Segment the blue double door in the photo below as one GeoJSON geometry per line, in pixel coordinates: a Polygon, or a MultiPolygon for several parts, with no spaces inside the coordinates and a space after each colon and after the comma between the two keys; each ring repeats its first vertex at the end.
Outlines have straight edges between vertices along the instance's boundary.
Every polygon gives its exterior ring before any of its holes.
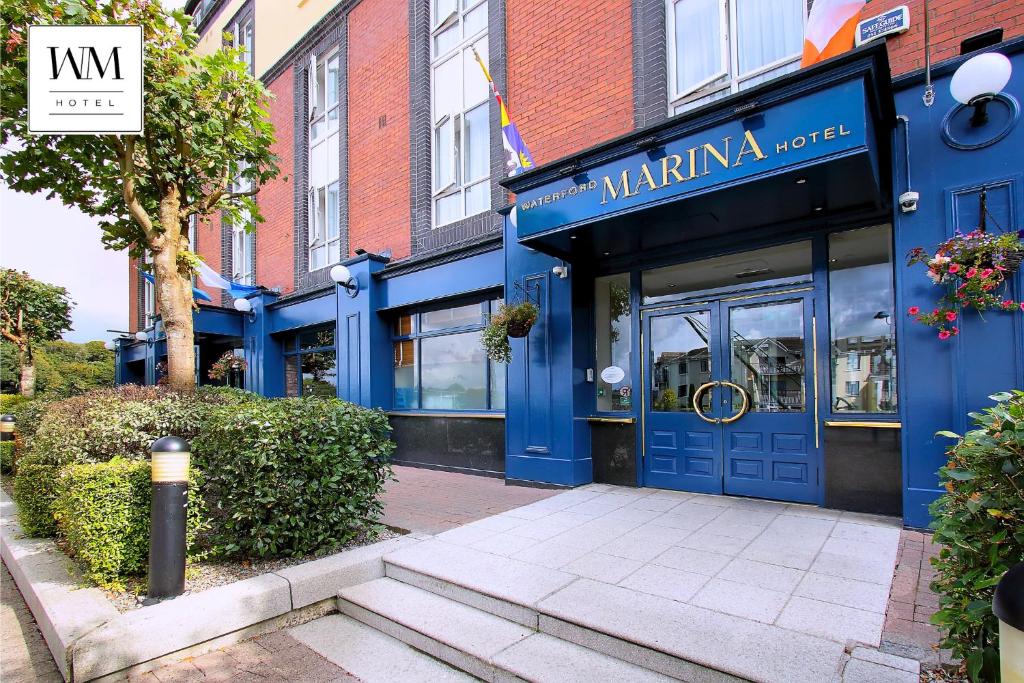
{"type": "Polygon", "coordinates": [[[642,317],[644,344],[643,469],[645,486],[717,494],[729,494],[808,503],[819,502],[819,450],[815,435],[814,300],[809,291],[715,300],[697,304],[645,311],[642,317]]]}

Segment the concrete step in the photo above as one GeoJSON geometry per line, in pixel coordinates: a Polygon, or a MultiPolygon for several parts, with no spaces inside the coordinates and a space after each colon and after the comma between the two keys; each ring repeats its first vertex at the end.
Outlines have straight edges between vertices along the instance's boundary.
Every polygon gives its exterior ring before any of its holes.
{"type": "Polygon", "coordinates": [[[468,683],[476,679],[433,658],[388,635],[344,615],[332,614],[287,630],[290,635],[365,683],[468,683]]]}
{"type": "Polygon", "coordinates": [[[560,683],[604,681],[663,682],[670,679],[643,668],[534,630],[523,625],[402,582],[386,577],[343,589],[337,602],[342,613],[470,674],[487,681],[530,681],[560,683]]]}

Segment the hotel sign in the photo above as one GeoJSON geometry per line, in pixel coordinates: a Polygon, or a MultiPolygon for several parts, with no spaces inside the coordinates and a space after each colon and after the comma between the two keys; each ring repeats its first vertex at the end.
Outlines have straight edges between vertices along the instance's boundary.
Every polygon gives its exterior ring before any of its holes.
{"type": "Polygon", "coordinates": [[[670,141],[657,143],[649,149],[519,192],[516,199],[517,231],[519,239],[612,216],[634,209],[683,198],[843,155],[866,151],[868,111],[862,81],[852,81],[670,141]]]}

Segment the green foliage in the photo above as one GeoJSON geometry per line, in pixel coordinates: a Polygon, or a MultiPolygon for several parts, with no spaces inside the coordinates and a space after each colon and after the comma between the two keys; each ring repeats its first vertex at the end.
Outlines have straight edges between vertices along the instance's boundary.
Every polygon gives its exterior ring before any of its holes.
{"type": "MultiPolygon", "coordinates": [[[[102,341],[94,341],[81,344],[58,339],[34,347],[33,352],[36,368],[35,388],[37,397],[60,398],[79,394],[89,390],[113,386],[115,353],[105,348],[102,341]]],[[[16,391],[20,380],[17,352],[11,343],[1,342],[0,347],[0,385],[6,390],[16,391]]]]}
{"type": "Polygon", "coordinates": [[[12,411],[16,420],[16,448],[20,456],[31,451],[31,443],[43,419],[48,411],[50,402],[37,397],[36,399],[23,402],[16,405],[12,411]]]}
{"type": "Polygon", "coordinates": [[[659,397],[654,406],[654,409],[660,411],[673,411],[677,410],[679,405],[677,392],[672,389],[666,389],[661,392],[659,397]]]}
{"type": "MultiPolygon", "coordinates": [[[[59,480],[59,490],[53,506],[59,533],[71,555],[82,563],[86,577],[102,587],[118,588],[125,578],[145,574],[147,570],[150,529],[151,485],[149,463],[115,458],[108,462],[73,465],[64,470],[59,480]]],[[[197,538],[206,525],[205,508],[193,482],[190,487],[187,515],[187,541],[189,549],[194,552],[197,538]]]]}
{"type": "Polygon", "coordinates": [[[7,414],[12,412],[15,408],[31,399],[22,396],[18,394],[0,394],[0,414],[7,414]]]}
{"type": "Polygon", "coordinates": [[[524,328],[528,331],[535,322],[539,314],[539,308],[529,300],[518,304],[502,304],[497,313],[491,315],[490,319],[481,336],[482,345],[487,355],[492,361],[507,364],[511,362],[511,348],[509,340],[509,328],[524,328]]]}
{"type": "Polygon", "coordinates": [[[333,399],[311,397],[247,403],[217,410],[193,446],[194,463],[206,476],[205,488],[213,516],[214,540],[225,553],[263,557],[300,555],[347,541],[373,527],[373,519],[381,513],[380,493],[391,472],[387,460],[395,445],[389,440],[390,426],[384,413],[333,399]]]}
{"type": "Polygon", "coordinates": [[[57,494],[60,467],[22,459],[18,464],[18,470],[14,482],[13,497],[18,507],[20,525],[25,534],[31,537],[47,537],[56,535],[56,525],[53,515],[52,506],[57,494]]]}
{"type": "Polygon", "coordinates": [[[943,645],[965,661],[971,681],[999,681],[998,624],[990,609],[995,586],[1010,567],[1024,561],[1024,391],[992,395],[996,404],[979,413],[970,413],[977,427],[961,437],[947,431],[938,434],[959,440],[948,452],[949,462],[938,471],[947,492],[930,506],[935,530],[934,540],[943,546],[938,557],[931,561],[939,573],[931,588],[940,594],[940,609],[931,619],[943,631],[943,645]]]}
{"type": "Polygon", "coordinates": [[[11,473],[13,471],[14,461],[14,441],[8,441],[6,442],[0,442],[0,472],[7,474],[11,473]]]}
{"type": "Polygon", "coordinates": [[[0,272],[0,323],[4,338],[18,346],[23,352],[27,344],[59,339],[63,332],[71,329],[71,309],[74,305],[65,288],[34,280],[25,272],[4,268],[0,272]]]}
{"type": "Polygon", "coordinates": [[[104,462],[116,456],[143,461],[148,457],[151,443],[162,436],[174,435],[191,442],[199,433],[215,406],[265,400],[255,394],[226,388],[202,388],[195,392],[177,393],[163,387],[123,385],[113,389],[98,390],[51,403],[31,442],[31,456],[38,461],[53,464],[104,462]]]}

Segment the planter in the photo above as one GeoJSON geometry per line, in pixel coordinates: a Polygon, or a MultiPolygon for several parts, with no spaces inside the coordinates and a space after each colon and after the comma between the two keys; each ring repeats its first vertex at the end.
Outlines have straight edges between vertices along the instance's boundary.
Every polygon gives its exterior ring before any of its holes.
{"type": "Polygon", "coordinates": [[[523,338],[527,337],[534,323],[529,321],[510,321],[506,327],[506,333],[509,338],[523,338]]]}

